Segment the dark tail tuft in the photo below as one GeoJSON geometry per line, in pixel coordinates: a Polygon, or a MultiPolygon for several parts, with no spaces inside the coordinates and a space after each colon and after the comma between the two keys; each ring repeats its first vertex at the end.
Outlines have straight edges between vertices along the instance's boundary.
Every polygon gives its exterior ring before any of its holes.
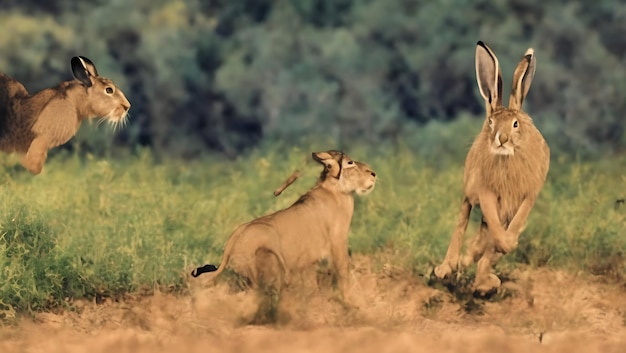
{"type": "Polygon", "coordinates": [[[217,266],[210,264],[208,264],[197,268],[191,272],[191,274],[193,277],[197,277],[204,273],[216,271],[218,268],[217,266]]]}

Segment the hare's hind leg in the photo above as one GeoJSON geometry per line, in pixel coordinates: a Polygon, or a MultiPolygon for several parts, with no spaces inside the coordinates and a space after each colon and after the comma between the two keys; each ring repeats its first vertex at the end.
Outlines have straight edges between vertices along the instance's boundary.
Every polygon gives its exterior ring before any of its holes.
{"type": "Polygon", "coordinates": [[[37,175],[41,173],[44,164],[47,158],[48,144],[47,139],[40,137],[36,137],[32,142],[27,152],[21,159],[21,164],[28,170],[33,174],[37,175]]]}
{"type": "Polygon", "coordinates": [[[501,286],[501,281],[492,271],[492,266],[502,255],[502,253],[496,251],[495,247],[493,246],[493,242],[490,241],[486,248],[482,257],[478,260],[475,281],[474,279],[473,289],[483,295],[501,286]]]}
{"type": "Polygon", "coordinates": [[[440,265],[435,268],[434,273],[438,278],[442,279],[450,275],[452,272],[457,270],[459,265],[459,258],[465,231],[466,231],[472,206],[467,196],[463,201],[461,207],[461,211],[458,217],[456,226],[451,238],[447,252],[443,261],[440,265]]]}
{"type": "Polygon", "coordinates": [[[482,219],[480,227],[475,237],[470,244],[464,257],[462,258],[461,263],[464,267],[470,266],[473,262],[477,262],[481,258],[485,252],[488,246],[493,246],[493,242],[490,236],[488,227],[486,221],[482,219]]]}

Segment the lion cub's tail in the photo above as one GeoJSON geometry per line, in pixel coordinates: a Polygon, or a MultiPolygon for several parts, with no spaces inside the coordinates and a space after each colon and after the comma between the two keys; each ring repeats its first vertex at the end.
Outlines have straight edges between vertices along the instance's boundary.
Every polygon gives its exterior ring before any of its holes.
{"type": "Polygon", "coordinates": [[[225,247],[221,263],[217,266],[211,264],[207,264],[203,266],[197,268],[191,272],[192,277],[197,277],[204,273],[215,272],[213,275],[213,278],[217,277],[225,268],[230,258],[231,253],[233,248],[239,237],[239,235],[248,224],[248,222],[238,227],[233,233],[228,240],[225,247]]]}
{"type": "Polygon", "coordinates": [[[218,270],[218,267],[214,265],[210,264],[206,264],[206,265],[199,267],[192,271],[191,274],[193,277],[197,277],[204,273],[213,272],[218,270]]]}

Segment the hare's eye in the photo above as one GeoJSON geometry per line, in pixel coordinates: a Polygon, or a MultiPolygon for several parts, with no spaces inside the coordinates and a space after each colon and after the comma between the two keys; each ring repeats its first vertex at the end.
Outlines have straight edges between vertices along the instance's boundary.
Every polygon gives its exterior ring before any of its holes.
{"type": "Polygon", "coordinates": [[[352,161],[348,161],[349,166],[350,165],[354,164],[354,162],[352,161]]]}
{"type": "Polygon", "coordinates": [[[111,94],[113,93],[113,89],[110,87],[106,87],[105,90],[106,93],[110,95],[111,94]]]}
{"type": "Polygon", "coordinates": [[[513,124],[514,129],[515,128],[518,128],[518,122],[516,119],[513,124]]]}

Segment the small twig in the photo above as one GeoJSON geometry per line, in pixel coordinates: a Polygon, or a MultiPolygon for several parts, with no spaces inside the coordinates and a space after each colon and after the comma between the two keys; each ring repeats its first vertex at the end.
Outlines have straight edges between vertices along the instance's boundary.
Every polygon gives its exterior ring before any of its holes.
{"type": "Polygon", "coordinates": [[[274,196],[278,196],[289,186],[300,176],[300,172],[301,171],[297,170],[291,174],[283,184],[274,191],[274,196]]]}

